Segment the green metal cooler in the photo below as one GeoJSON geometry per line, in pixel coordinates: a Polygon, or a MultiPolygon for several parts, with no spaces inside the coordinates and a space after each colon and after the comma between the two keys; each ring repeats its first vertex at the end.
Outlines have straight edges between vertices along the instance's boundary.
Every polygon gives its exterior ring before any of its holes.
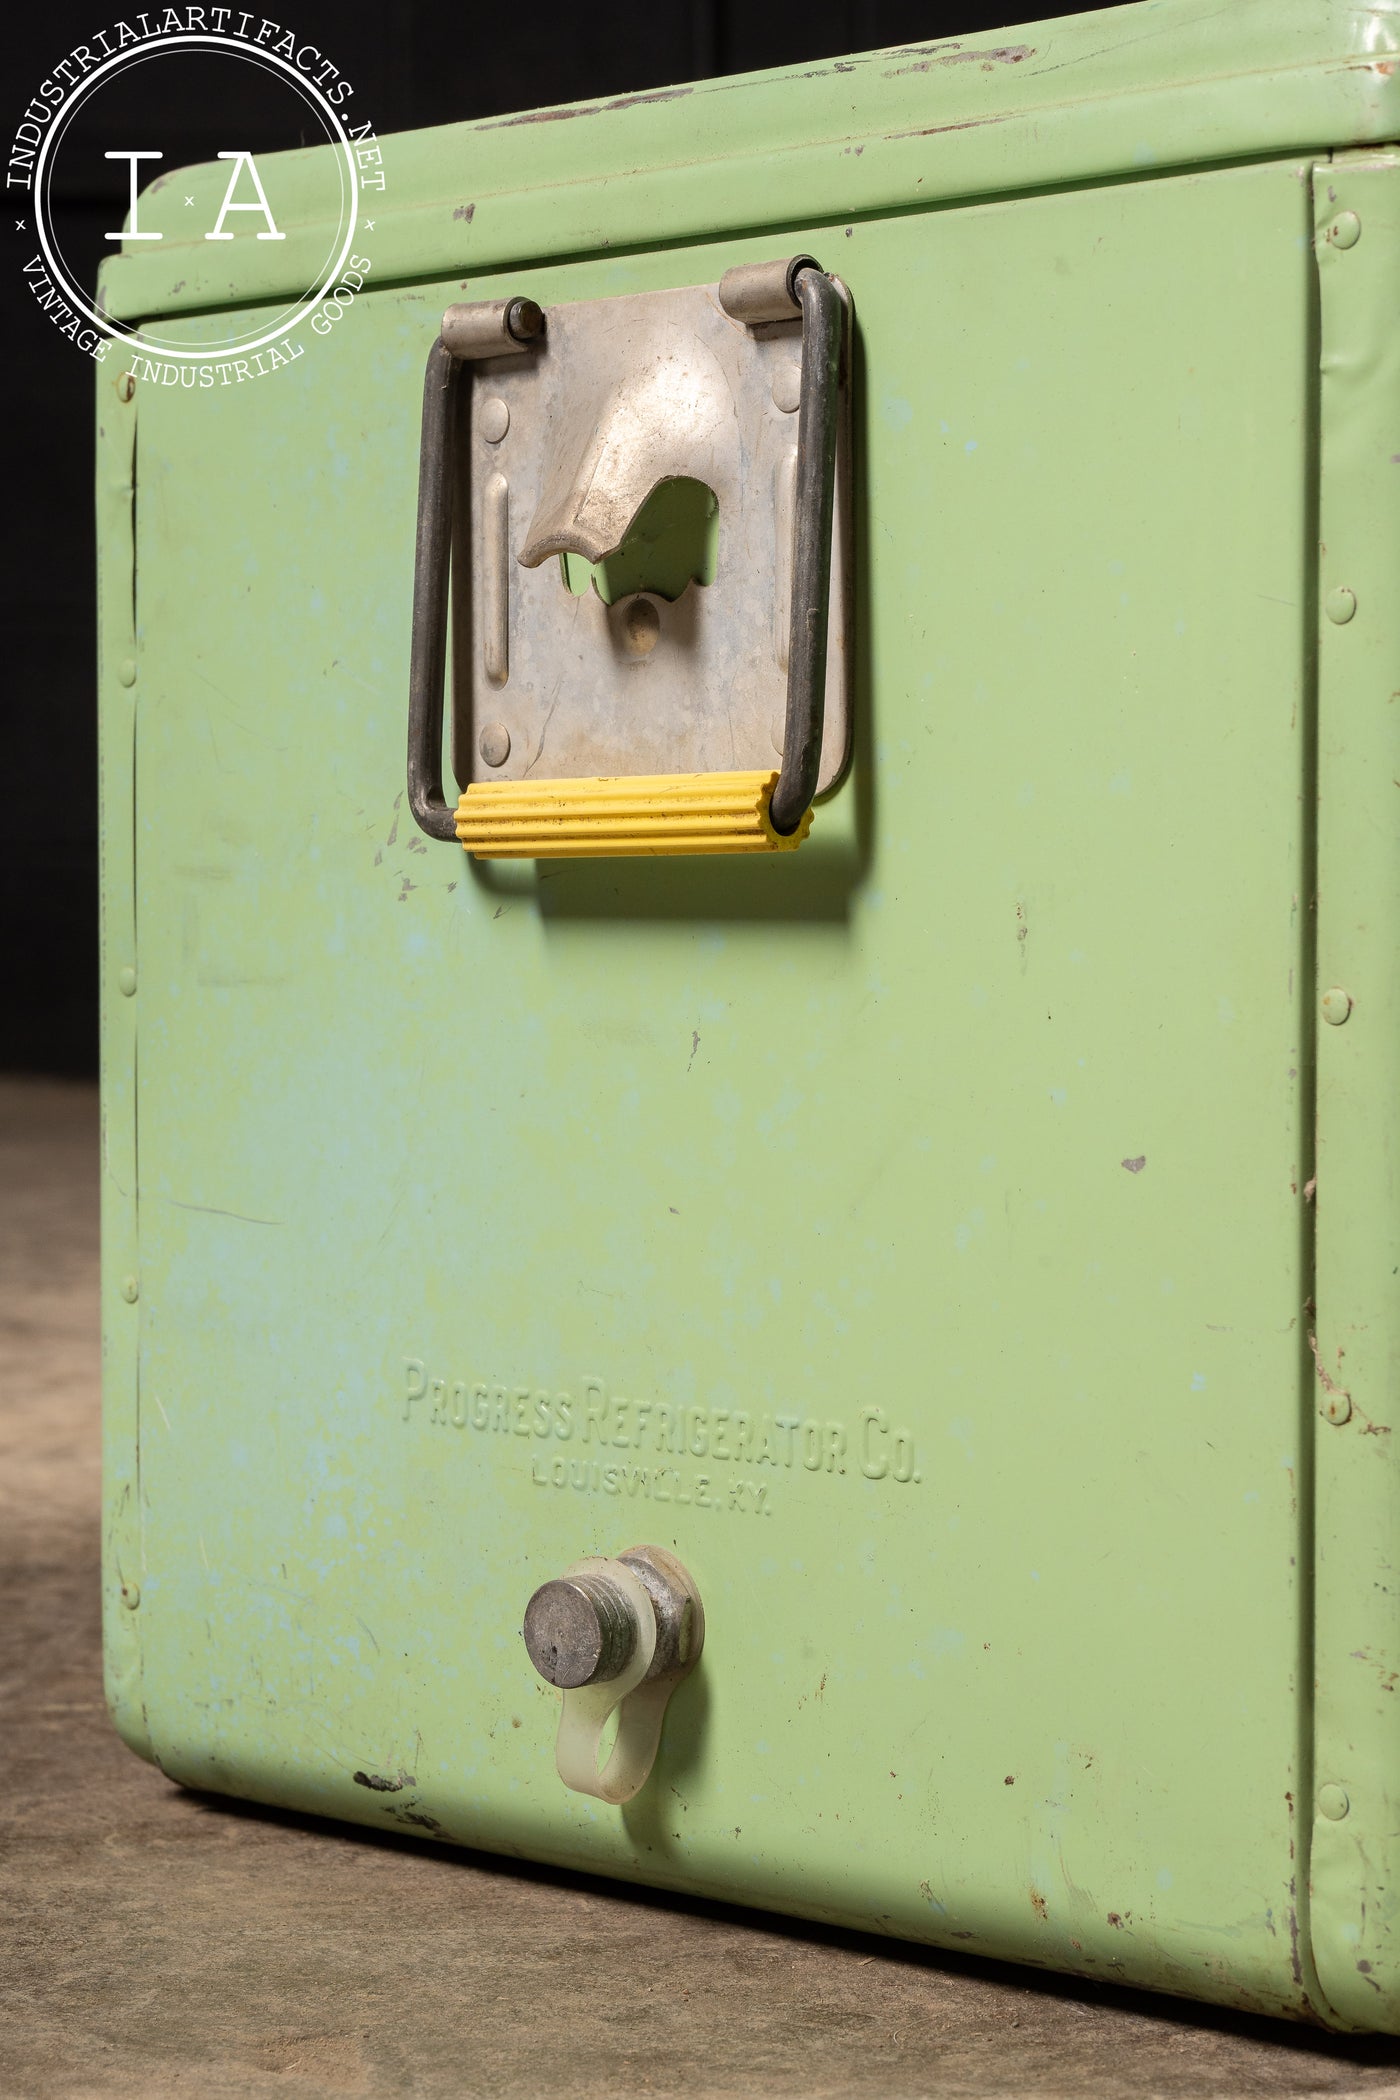
{"type": "MultiPolygon", "coordinates": [[[[185,1786],[1340,2028],[1400,2030],[1400,154],[1400,10],[1335,0],[1150,0],[1103,14],[385,140],[369,265],[284,368],[202,387],[111,356],[100,370],[107,1653],[111,1710],[124,1740],[185,1786]]],[[[141,202],[164,247],[129,246],[103,272],[107,311],[189,342],[211,309],[277,316],[300,284],[329,147],[263,165],[288,242],[206,248],[227,168],[196,169],[141,202]]]]}

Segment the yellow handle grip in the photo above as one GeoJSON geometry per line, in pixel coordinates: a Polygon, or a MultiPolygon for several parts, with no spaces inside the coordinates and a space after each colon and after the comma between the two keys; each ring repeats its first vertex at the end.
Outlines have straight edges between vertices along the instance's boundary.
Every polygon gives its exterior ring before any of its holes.
{"type": "Polygon", "coordinates": [[[476,858],[577,858],[733,854],[796,850],[811,828],[810,808],[790,837],[775,833],[768,812],[778,772],[739,772],[538,781],[497,780],[472,783],[459,800],[455,829],[462,846],[476,858]]]}

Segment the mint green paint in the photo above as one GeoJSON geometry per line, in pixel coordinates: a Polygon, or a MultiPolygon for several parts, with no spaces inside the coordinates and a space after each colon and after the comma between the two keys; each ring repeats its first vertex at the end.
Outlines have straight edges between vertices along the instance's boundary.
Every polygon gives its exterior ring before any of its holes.
{"type": "Polygon", "coordinates": [[[1351,1804],[1341,1821],[1320,1813],[1313,1826],[1314,1942],[1321,1984],[1336,2011],[1359,2025],[1400,2026],[1400,1921],[1391,1862],[1400,1815],[1400,1725],[1393,1711],[1400,1661],[1392,1545],[1399,1480],[1392,1425],[1400,1347],[1395,1295],[1400,1249],[1393,1162],[1397,1143],[1390,1044],[1400,1016],[1400,977],[1384,920],[1400,889],[1394,808],[1400,761],[1400,636],[1391,581],[1400,551],[1400,504],[1393,432],[1400,373],[1393,318],[1400,293],[1400,154],[1342,155],[1315,179],[1321,319],[1319,591],[1325,596],[1344,580],[1357,599],[1356,617],[1339,626],[1324,616],[1316,628],[1319,699],[1317,987],[1344,987],[1355,1002],[1343,1025],[1316,1029],[1318,1158],[1316,1330],[1319,1374],[1351,1394],[1351,1415],[1337,1426],[1316,1415],[1316,1778],[1319,1791],[1343,1789],[1351,1804]],[[1358,215],[1363,236],[1344,249],[1320,237],[1341,211],[1358,215]]]}
{"type": "MultiPolygon", "coordinates": [[[[197,393],[99,379],[103,763],[108,1637],[112,1710],[128,1742],[188,1784],[1333,2025],[1400,2027],[1391,1947],[1394,1614],[1376,1555],[1394,1520],[1387,1396],[1393,1388],[1390,1062],[1394,631],[1390,431],[1397,238],[1390,160],[1325,154],[1400,131],[1388,11],[1169,2],[998,36],[1027,55],[975,65],[899,53],[516,129],[496,123],[393,142],[373,284],[334,333],[266,381],[197,393]],[[481,866],[418,837],[401,804],[420,370],[441,306],[467,291],[557,302],[715,279],[729,264],[802,248],[850,281],[859,322],[857,759],[800,853],[762,862],[481,866]],[[553,1771],[554,1696],[533,1678],[516,1631],[529,1590],[568,1559],[652,1539],[681,1553],[706,1599],[705,1661],[674,1699],[653,1783],[623,1812],[563,1792],[553,1771]],[[1304,1304],[1315,1290],[1324,1369],[1343,1347],[1353,1421],[1321,1423],[1304,1304]],[[1329,555],[1359,600],[1347,627],[1319,621],[1317,462],[1329,555]],[[1312,251],[1315,182],[1364,225],[1352,251],[1312,251]],[[1315,1663],[1318,1779],[1346,1786],[1350,1814],[1321,1828],[1309,1911],[1315,1663]],[[704,1449],[657,1453],[663,1410],[706,1410],[704,1449]],[[1345,985],[1357,1010],[1315,1045],[1317,991],[1345,985]],[[1315,766],[1322,773],[1320,975],[1313,951],[1315,766]]],[[[230,256],[123,254],[104,274],[113,310],[187,317],[209,297],[274,302],[294,241],[229,283],[230,256]]]]}

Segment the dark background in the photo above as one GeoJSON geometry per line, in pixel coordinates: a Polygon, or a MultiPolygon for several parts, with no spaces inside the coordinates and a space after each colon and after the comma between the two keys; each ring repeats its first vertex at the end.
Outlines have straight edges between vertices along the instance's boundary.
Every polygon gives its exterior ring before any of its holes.
{"type": "MultiPolygon", "coordinates": [[[[88,1075],[97,1069],[97,901],[92,362],[63,340],[26,291],[19,271],[35,248],[28,196],[11,190],[3,227],[5,502],[4,583],[12,668],[0,773],[5,832],[0,877],[0,983],[0,1069],[88,1075]]],[[[580,7],[577,0],[486,0],[443,6],[442,0],[299,0],[285,25],[319,45],[353,84],[354,121],[371,120],[380,134],[909,42],[924,42],[1082,10],[1027,0],[823,0],[656,0],[647,9],[580,7]]],[[[0,110],[6,150],[25,104],[67,51],[131,10],[89,4],[25,10],[6,27],[7,84],[0,110]]],[[[57,195],[72,258],[86,256],[89,283],[104,252],[103,231],[123,223],[128,168],[94,158],[57,195]]],[[[132,70],[150,100],[149,144],[159,144],[166,169],[208,160],[228,143],[229,104],[218,114],[172,108],[166,71],[155,65],[132,70]]],[[[274,146],[245,121],[237,142],[254,153],[274,146]]]]}

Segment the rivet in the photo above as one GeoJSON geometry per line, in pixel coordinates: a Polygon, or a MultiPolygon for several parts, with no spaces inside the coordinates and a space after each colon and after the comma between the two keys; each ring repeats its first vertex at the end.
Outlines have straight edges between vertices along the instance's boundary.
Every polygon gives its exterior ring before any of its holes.
{"type": "Polygon", "coordinates": [[[1331,987],[1323,994],[1320,1003],[1323,1017],[1331,1026],[1340,1026],[1347,1021],[1353,1005],[1350,995],[1341,987],[1331,987]]]}
{"type": "Polygon", "coordinates": [[[133,371],[126,371],[119,376],[116,389],[119,400],[129,403],[134,396],[135,388],[135,377],[133,371]]]}
{"type": "Polygon", "coordinates": [[[1317,1804],[1320,1814],[1328,1820],[1339,1821],[1347,1816],[1350,1804],[1347,1792],[1340,1784],[1330,1782],[1325,1784],[1318,1790],[1317,1804]]]}
{"type": "Polygon", "coordinates": [[[509,731],[503,723],[496,722],[484,726],[479,735],[478,749],[482,762],[494,768],[504,765],[510,754],[511,742],[509,731]]]}
{"type": "Polygon", "coordinates": [[[137,988],[137,972],[133,966],[125,966],[119,971],[117,981],[119,990],[123,996],[130,997],[134,995],[137,988]]]}
{"type": "Polygon", "coordinates": [[[1341,1426],[1349,1420],[1352,1412],[1352,1404],[1350,1396],[1344,1389],[1334,1387],[1327,1392],[1320,1411],[1324,1419],[1333,1426],[1341,1426]]]}
{"type": "Polygon", "coordinates": [[[123,1299],[130,1304],[136,1303],[139,1297],[139,1282],[136,1276],[129,1274],[123,1279],[120,1287],[123,1299]]]}
{"type": "Polygon", "coordinates": [[[139,1606],[141,1599],[141,1594],[139,1584],[133,1581],[124,1581],[121,1585],[120,1594],[122,1605],[129,1610],[136,1610],[139,1606]]]}
{"type": "Polygon", "coordinates": [[[1325,601],[1326,616],[1335,624],[1347,624],[1353,617],[1357,608],[1356,595],[1349,587],[1337,586],[1328,592],[1325,601]]]}
{"type": "Polygon", "coordinates": [[[785,413],[795,412],[799,407],[801,395],[801,367],[789,360],[778,366],[772,381],[771,394],[775,406],[785,413]]]}
{"type": "Polygon", "coordinates": [[[1361,223],[1355,211],[1345,210],[1337,215],[1327,230],[1326,239],[1330,245],[1343,250],[1352,248],[1360,238],[1361,223]]]}
{"type": "Polygon", "coordinates": [[[137,666],[135,660],[131,658],[125,658],[119,663],[117,673],[120,684],[128,688],[134,685],[137,675],[137,666]]]}
{"type": "Polygon", "coordinates": [[[647,655],[655,648],[660,632],[660,616],[655,606],[646,598],[638,595],[627,604],[622,619],[622,637],[625,648],[631,655],[639,657],[647,655]]]}
{"type": "Polygon", "coordinates": [[[509,334],[518,342],[530,342],[545,331],[545,316],[541,307],[535,302],[526,298],[515,298],[509,304],[506,316],[506,323],[509,334]]]}
{"type": "Polygon", "coordinates": [[[485,398],[481,407],[479,425],[482,437],[490,444],[498,444],[507,434],[510,423],[510,415],[507,403],[498,396],[485,398]]]}

